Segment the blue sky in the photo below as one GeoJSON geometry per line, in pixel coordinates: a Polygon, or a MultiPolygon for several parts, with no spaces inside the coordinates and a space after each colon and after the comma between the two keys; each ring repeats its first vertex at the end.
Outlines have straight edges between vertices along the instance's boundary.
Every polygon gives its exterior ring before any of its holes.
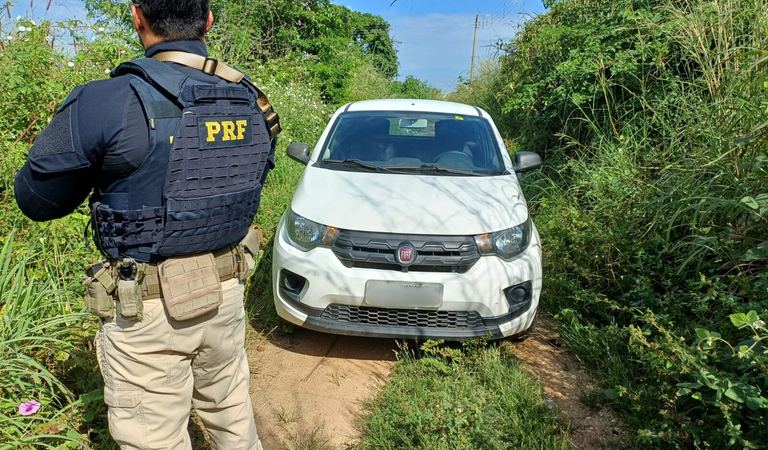
{"type": "MultiPolygon", "coordinates": [[[[506,42],[515,34],[518,24],[535,14],[545,12],[541,0],[397,0],[391,7],[392,0],[331,0],[353,10],[380,15],[391,24],[391,35],[398,43],[398,54],[400,65],[400,80],[411,74],[446,92],[454,91],[459,77],[469,78],[471,62],[475,15],[480,15],[478,32],[476,60],[492,57],[495,53],[495,44],[501,41],[506,42]]],[[[49,11],[45,11],[47,0],[32,0],[33,6],[31,10],[25,0],[21,0],[12,11],[13,15],[30,13],[33,18],[48,18],[54,20],[61,20],[74,17],[85,19],[82,2],[73,0],[53,0],[49,11]]]]}
{"type": "Polygon", "coordinates": [[[380,15],[390,23],[392,37],[399,42],[398,51],[400,66],[400,80],[410,74],[446,92],[454,91],[459,76],[469,79],[471,63],[475,15],[480,14],[480,25],[478,32],[476,59],[489,58],[495,54],[495,45],[499,40],[507,41],[517,32],[517,25],[531,16],[545,11],[541,0],[398,0],[390,7],[392,0],[332,0],[338,4],[346,6],[353,10],[380,15]]]}

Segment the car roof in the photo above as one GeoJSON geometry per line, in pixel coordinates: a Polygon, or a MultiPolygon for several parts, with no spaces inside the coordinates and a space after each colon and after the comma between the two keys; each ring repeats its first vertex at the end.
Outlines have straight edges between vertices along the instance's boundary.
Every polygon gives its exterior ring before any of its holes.
{"type": "Polygon", "coordinates": [[[349,104],[344,107],[344,112],[363,111],[411,111],[426,112],[443,113],[479,116],[484,116],[481,110],[476,107],[458,103],[443,101],[411,99],[380,99],[355,102],[349,104]]]}

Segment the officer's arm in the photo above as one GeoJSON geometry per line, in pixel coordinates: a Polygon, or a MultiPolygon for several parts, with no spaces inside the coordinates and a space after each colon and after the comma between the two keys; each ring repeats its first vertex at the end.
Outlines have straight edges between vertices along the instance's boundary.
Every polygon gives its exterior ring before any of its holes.
{"type": "Polygon", "coordinates": [[[45,221],[62,217],[72,212],[85,200],[92,186],[92,173],[90,161],[74,148],[72,127],[76,101],[81,88],[77,88],[67,99],[64,104],[48,126],[39,134],[29,152],[28,160],[15,176],[14,191],[18,206],[25,215],[36,221],[45,221]]]}
{"type": "Polygon", "coordinates": [[[24,214],[36,221],[49,220],[62,217],[74,211],[87,197],[92,188],[102,182],[126,177],[135,171],[144,160],[148,147],[148,128],[138,98],[130,86],[130,79],[123,77],[106,80],[99,80],[77,88],[72,92],[52,121],[37,138],[29,153],[29,159],[16,176],[15,194],[18,205],[24,214]]]}
{"type": "Polygon", "coordinates": [[[28,161],[17,173],[14,185],[14,190],[17,203],[22,212],[33,221],[46,221],[63,217],[71,213],[84,201],[91,189],[90,179],[91,173],[87,170],[79,170],[66,173],[58,173],[48,174],[38,172],[32,169],[28,161]]]}

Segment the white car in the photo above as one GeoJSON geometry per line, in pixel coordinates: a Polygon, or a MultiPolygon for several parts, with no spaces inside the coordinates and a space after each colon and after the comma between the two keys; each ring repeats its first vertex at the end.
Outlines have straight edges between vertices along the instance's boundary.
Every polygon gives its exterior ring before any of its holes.
{"type": "Polygon", "coordinates": [[[536,153],[518,152],[513,163],[490,116],[480,108],[455,103],[420,100],[374,100],[346,104],[335,113],[311,155],[307,144],[295,143],[287,147],[289,156],[307,165],[288,210],[279,222],[274,244],[273,269],[274,300],[279,317],[301,327],[336,334],[394,338],[463,340],[483,336],[498,338],[521,335],[531,327],[536,315],[542,281],[542,259],[539,235],[529,215],[517,174],[541,166],[541,159],[536,153]]]}

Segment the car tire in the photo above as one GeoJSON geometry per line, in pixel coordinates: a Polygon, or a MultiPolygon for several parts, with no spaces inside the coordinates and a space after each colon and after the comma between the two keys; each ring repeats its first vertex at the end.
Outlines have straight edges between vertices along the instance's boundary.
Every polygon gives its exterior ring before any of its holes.
{"type": "Polygon", "coordinates": [[[508,337],[507,340],[514,342],[524,342],[527,338],[531,336],[534,331],[537,324],[538,314],[538,309],[535,313],[534,318],[531,323],[530,327],[525,330],[514,335],[508,337]]]}

